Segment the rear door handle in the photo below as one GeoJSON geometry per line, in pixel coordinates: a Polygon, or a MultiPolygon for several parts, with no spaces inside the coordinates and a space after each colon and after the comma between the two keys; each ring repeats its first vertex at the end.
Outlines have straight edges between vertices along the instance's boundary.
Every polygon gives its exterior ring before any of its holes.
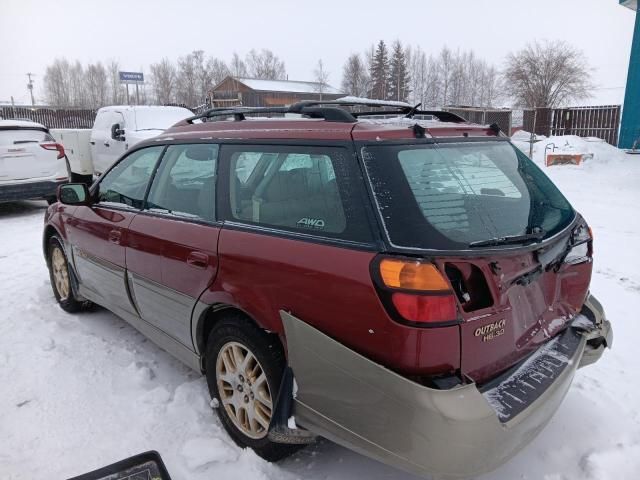
{"type": "Polygon", "coordinates": [[[120,244],[121,236],[121,231],[119,230],[111,230],[109,233],[108,238],[110,242],[116,244],[120,244]]]}
{"type": "Polygon", "coordinates": [[[109,142],[104,142],[104,146],[109,147],[110,146],[109,142]]]}
{"type": "Polygon", "coordinates": [[[187,264],[188,264],[196,268],[202,269],[206,269],[208,265],[209,261],[209,256],[205,253],[194,251],[195,252],[190,252],[187,258],[187,264]]]}
{"type": "Polygon", "coordinates": [[[91,146],[92,145],[95,145],[96,142],[94,141],[90,141],[91,146]]]}

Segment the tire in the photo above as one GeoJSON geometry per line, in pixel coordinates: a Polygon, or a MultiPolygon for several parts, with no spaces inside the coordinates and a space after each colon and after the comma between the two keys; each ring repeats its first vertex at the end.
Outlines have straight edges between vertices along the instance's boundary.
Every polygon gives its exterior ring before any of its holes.
{"type": "Polygon", "coordinates": [[[283,351],[277,336],[268,334],[260,329],[242,314],[234,312],[228,314],[214,326],[208,338],[205,362],[207,383],[211,397],[218,402],[217,413],[224,427],[230,436],[239,447],[251,447],[259,456],[268,461],[273,462],[280,460],[299,450],[302,446],[276,443],[269,440],[267,415],[268,409],[261,400],[270,399],[271,409],[268,416],[269,421],[275,406],[275,402],[286,363],[283,351]],[[242,359],[243,352],[246,360],[251,354],[254,360],[248,360],[245,368],[241,370],[226,367],[238,366],[236,361],[242,359]],[[263,373],[266,381],[259,381],[263,373]],[[250,417],[249,411],[253,412],[253,423],[250,417]],[[246,425],[240,426],[244,419],[246,425]],[[269,391],[265,392],[265,384],[269,391]],[[240,408],[234,408],[239,404],[240,408]]]}
{"type": "Polygon", "coordinates": [[[70,313],[75,313],[90,308],[92,303],[85,300],[79,300],[76,298],[72,288],[71,277],[68,261],[61,242],[58,237],[54,235],[49,239],[47,253],[47,262],[49,270],[51,284],[55,298],[62,309],[70,313]]]}
{"type": "Polygon", "coordinates": [[[46,196],[45,199],[48,205],[52,205],[53,203],[57,202],[57,197],[55,196],[46,196]]]}

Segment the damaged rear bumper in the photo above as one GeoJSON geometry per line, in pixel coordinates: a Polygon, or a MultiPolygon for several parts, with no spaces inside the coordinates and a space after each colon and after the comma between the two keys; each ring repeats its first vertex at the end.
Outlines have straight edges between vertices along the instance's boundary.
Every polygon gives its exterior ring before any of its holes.
{"type": "MultiPolygon", "coordinates": [[[[536,436],[551,418],[564,398],[577,368],[598,359],[605,345],[611,346],[611,328],[595,298],[586,308],[598,310],[593,314],[600,319],[590,331],[577,333],[573,328],[567,330],[575,339],[562,345],[566,360],[559,362],[551,380],[536,390],[534,397],[526,398],[526,408],[519,408],[515,414],[506,416],[484,388],[484,393],[473,383],[446,390],[432,389],[411,381],[360,355],[288,313],[281,312],[287,338],[288,358],[298,387],[294,408],[297,423],[317,434],[360,453],[407,471],[421,475],[433,475],[443,478],[466,478],[493,470],[513,456],[536,436]],[[599,336],[605,339],[598,347],[588,346],[587,341],[599,336]]],[[[557,360],[560,354],[547,352],[557,360]]]]}

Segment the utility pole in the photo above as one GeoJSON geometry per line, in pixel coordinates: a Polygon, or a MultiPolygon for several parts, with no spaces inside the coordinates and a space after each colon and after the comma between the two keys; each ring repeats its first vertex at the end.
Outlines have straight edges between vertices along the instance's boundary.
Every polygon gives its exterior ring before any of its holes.
{"type": "Polygon", "coordinates": [[[28,82],[27,87],[29,89],[30,93],[32,106],[35,106],[35,101],[33,91],[33,81],[31,77],[36,75],[32,73],[27,73],[28,78],[28,82]]]}

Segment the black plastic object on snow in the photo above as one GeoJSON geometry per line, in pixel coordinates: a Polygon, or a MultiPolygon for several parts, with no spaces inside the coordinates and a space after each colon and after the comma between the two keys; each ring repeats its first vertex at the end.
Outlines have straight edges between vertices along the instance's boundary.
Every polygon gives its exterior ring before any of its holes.
{"type": "Polygon", "coordinates": [[[156,451],[149,451],[128,458],[90,472],[68,479],[69,480],[172,480],[162,460],[160,454],[156,451]]]}

